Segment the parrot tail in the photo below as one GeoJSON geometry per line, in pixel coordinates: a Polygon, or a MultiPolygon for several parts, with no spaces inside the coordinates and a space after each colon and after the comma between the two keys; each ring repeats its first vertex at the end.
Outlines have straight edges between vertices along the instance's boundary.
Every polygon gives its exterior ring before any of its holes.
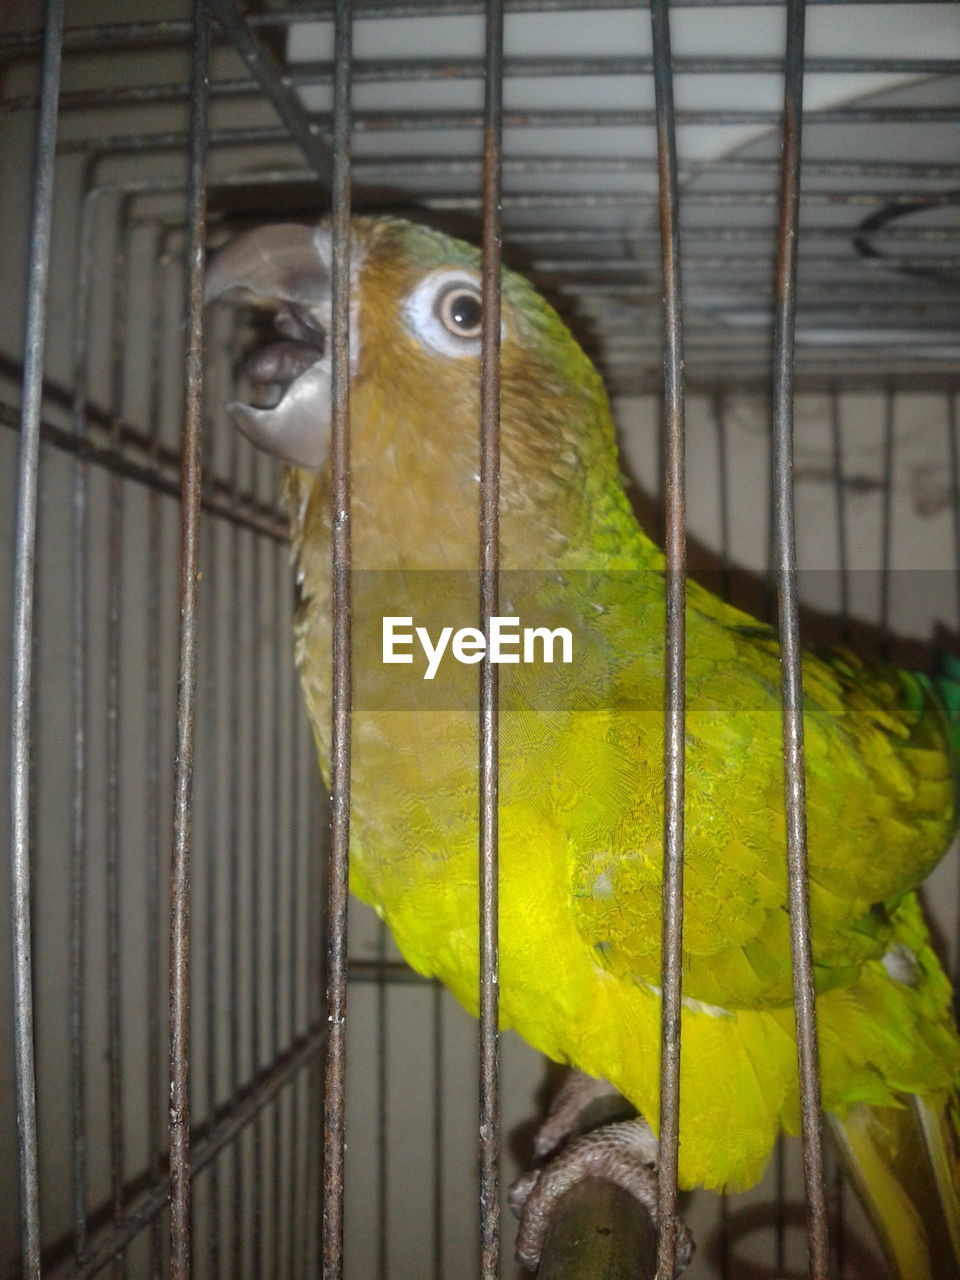
{"type": "Polygon", "coordinates": [[[829,1115],[828,1120],[848,1174],[858,1190],[894,1276],[901,1280],[958,1280],[960,1270],[960,1097],[955,1092],[940,1103],[914,1096],[905,1097],[903,1107],[876,1107],[860,1102],[843,1116],[829,1115]]]}

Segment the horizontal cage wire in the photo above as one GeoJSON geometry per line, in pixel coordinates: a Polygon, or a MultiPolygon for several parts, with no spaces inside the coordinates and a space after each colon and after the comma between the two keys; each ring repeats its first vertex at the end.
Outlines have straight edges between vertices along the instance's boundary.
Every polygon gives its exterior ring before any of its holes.
{"type": "MultiPolygon", "coordinates": [[[[497,1037],[496,989],[489,965],[478,1027],[448,990],[409,967],[383,921],[345,893],[351,706],[368,712],[362,667],[349,682],[349,590],[356,622],[382,582],[348,570],[370,514],[356,475],[350,513],[348,384],[364,335],[348,312],[348,217],[405,217],[483,247],[482,526],[465,510],[486,553],[470,586],[471,623],[504,611],[513,579],[498,563],[499,254],[558,309],[610,391],[632,503],[645,530],[670,550],[674,631],[655,640],[673,654],[666,775],[674,796],[669,853],[683,852],[682,555],[692,580],[773,628],[792,612],[776,592],[795,576],[801,639],[928,672],[960,634],[960,503],[956,129],[960,106],[960,23],[951,4],[851,2],[512,0],[503,7],[474,0],[362,0],[252,7],[233,0],[70,0],[8,0],[0,13],[3,310],[0,317],[3,656],[3,820],[13,839],[2,882],[14,908],[0,917],[0,1276],[518,1277],[508,1187],[534,1164],[533,1132],[563,1073],[511,1031],[497,1037]],[[331,324],[338,527],[336,800],[331,811],[294,657],[292,620],[305,588],[291,557],[281,464],[239,435],[223,406],[248,396],[269,324],[250,306],[200,306],[205,254],[262,224],[315,222],[334,213],[339,264],[331,324]],[[796,227],[790,227],[790,158],[799,182],[796,227]]],[[[760,1181],[744,1193],[680,1192],[678,1212],[695,1243],[691,1280],[806,1276],[810,1246],[801,1142],[781,1137],[760,1181]]],[[[675,1167],[665,1112],[659,1222],[613,1186],[579,1188],[557,1213],[539,1276],[635,1275],[671,1274],[675,1167]]],[[[887,1275],[876,1235],[831,1141],[825,1141],[819,1273],[852,1279],[887,1275]]],[[[484,853],[485,909],[477,922],[491,966],[497,949],[497,666],[488,662],[469,710],[477,732],[475,854],[484,853]]],[[[960,881],[954,853],[933,869],[922,894],[945,971],[960,967],[960,881]]]]}

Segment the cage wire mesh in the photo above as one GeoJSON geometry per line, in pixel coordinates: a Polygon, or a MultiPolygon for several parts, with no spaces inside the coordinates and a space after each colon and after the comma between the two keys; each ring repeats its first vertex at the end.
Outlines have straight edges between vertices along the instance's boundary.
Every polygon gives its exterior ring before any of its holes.
{"type": "MultiPolygon", "coordinates": [[[[237,439],[221,413],[253,335],[245,314],[218,307],[206,319],[193,769],[177,719],[182,426],[199,386],[185,366],[186,267],[204,203],[188,177],[207,167],[206,232],[211,243],[258,221],[312,220],[330,208],[334,30],[331,6],[212,5],[207,113],[194,14],[183,3],[69,3],[61,48],[43,46],[36,4],[12,0],[0,13],[2,39],[0,403],[4,538],[11,548],[33,529],[17,470],[23,423],[39,422],[36,569],[30,646],[7,649],[15,621],[29,621],[12,554],[1,559],[5,671],[32,656],[28,728],[4,763],[28,762],[0,803],[18,835],[4,888],[30,908],[0,952],[0,1266],[21,1276],[23,1238],[41,1251],[43,1276],[187,1274],[171,1251],[168,1104],[171,824],[176,792],[193,777],[188,1089],[192,1132],[192,1274],[312,1276],[319,1270],[326,806],[291,658],[293,589],[275,465],[237,439]],[[15,1048],[35,1050],[37,1189],[19,1190],[15,1048]],[[14,1022],[14,958],[23,971],[32,935],[33,1030],[14,1022]],[[43,208],[49,211],[49,275],[44,277],[43,208]],[[37,174],[41,236],[30,222],[37,174]]],[[[956,133],[960,102],[960,21],[952,4],[820,3],[807,5],[795,380],[796,523],[804,640],[841,640],[922,668],[935,641],[955,641],[960,610],[956,133]]],[[[606,376],[645,527],[661,532],[662,285],[650,14],[644,6],[515,0],[504,25],[502,207],[504,257],[555,301],[606,376]]],[[[671,8],[685,338],[688,561],[695,576],[760,617],[773,618],[769,392],[783,92],[784,6],[673,1],[671,8]]],[[[402,1277],[479,1275],[476,1197],[476,1028],[447,993],[408,970],[372,912],[350,904],[345,1275],[402,1277]]],[[[485,6],[465,0],[356,0],[352,25],[352,201],[355,212],[398,212],[480,241],[485,6]]],[[[806,1275],[802,1175],[794,1141],[782,1142],[760,1186],[738,1197],[685,1196],[682,1210],[698,1244],[690,1277],[806,1275]]],[[[555,1072],[510,1034],[501,1043],[503,1186],[530,1162],[531,1121],[555,1072]]],[[[827,1150],[832,1275],[883,1274],[869,1227],[827,1150]]],[[[957,966],[957,860],[948,857],[933,874],[925,895],[948,971],[957,966]]],[[[501,1274],[515,1276],[506,1224],[501,1274]]]]}

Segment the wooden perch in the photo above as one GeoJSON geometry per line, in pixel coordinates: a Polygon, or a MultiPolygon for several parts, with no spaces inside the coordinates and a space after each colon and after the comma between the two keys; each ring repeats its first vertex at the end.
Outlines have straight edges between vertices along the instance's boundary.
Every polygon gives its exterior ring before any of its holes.
{"type": "Polygon", "coordinates": [[[587,1178],[573,1187],[561,1198],[553,1212],[536,1280],[652,1280],[655,1274],[657,1233],[649,1214],[632,1196],[615,1184],[596,1178],[587,1178]]]}

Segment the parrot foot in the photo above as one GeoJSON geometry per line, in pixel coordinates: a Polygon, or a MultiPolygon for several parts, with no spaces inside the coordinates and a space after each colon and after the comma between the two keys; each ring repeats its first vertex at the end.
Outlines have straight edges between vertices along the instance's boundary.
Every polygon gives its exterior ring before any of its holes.
{"type": "Polygon", "coordinates": [[[587,1113],[596,1103],[621,1097],[618,1091],[605,1080],[595,1078],[579,1070],[571,1070],[551,1100],[547,1116],[534,1135],[534,1153],[538,1159],[543,1159],[573,1136],[588,1126],[583,1123],[587,1113]]]}
{"type": "MultiPolygon", "coordinates": [[[[552,1213],[558,1201],[572,1186],[589,1177],[598,1177],[614,1183],[632,1195],[649,1213],[655,1224],[657,1219],[657,1177],[658,1143],[651,1129],[641,1117],[631,1120],[607,1125],[576,1139],[544,1167],[521,1176],[510,1189],[509,1200],[511,1207],[520,1220],[515,1251],[516,1259],[530,1272],[537,1269],[552,1213]]],[[[684,1224],[678,1223],[677,1264],[679,1271],[689,1263],[693,1250],[692,1238],[684,1224]]]]}

